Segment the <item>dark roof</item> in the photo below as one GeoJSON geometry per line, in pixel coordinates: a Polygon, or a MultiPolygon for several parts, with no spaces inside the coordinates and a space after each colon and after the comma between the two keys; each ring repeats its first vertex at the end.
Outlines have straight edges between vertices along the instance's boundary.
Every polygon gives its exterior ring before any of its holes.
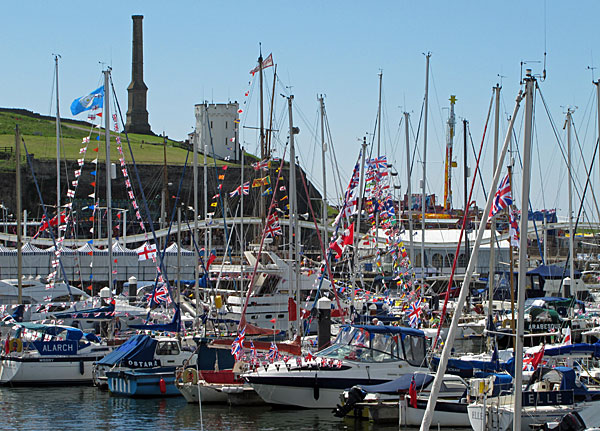
{"type": "MultiPolygon", "coordinates": [[[[534,275],[538,275],[544,278],[553,279],[561,279],[569,276],[569,269],[567,268],[555,265],[540,265],[540,266],[527,272],[527,276],[534,275]]],[[[576,270],[574,272],[575,278],[581,278],[581,272],[576,270]]]]}

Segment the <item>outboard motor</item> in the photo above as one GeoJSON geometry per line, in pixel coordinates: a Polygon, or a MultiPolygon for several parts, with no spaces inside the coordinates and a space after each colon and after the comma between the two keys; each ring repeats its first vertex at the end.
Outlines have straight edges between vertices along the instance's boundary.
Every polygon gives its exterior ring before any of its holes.
{"type": "Polygon", "coordinates": [[[538,429],[541,431],[583,431],[587,428],[579,414],[577,412],[573,412],[566,415],[557,423],[556,422],[542,425],[538,429]]]}
{"type": "Polygon", "coordinates": [[[355,386],[350,389],[348,393],[348,397],[346,402],[343,406],[337,405],[333,412],[335,417],[343,418],[353,409],[355,404],[362,401],[365,397],[367,393],[358,386],[355,386]]]}

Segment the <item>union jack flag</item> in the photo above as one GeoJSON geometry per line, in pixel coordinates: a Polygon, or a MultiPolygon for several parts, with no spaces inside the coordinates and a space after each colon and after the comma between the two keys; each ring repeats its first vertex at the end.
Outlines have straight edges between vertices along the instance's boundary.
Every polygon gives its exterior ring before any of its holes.
{"type": "Polygon", "coordinates": [[[243,344],[245,336],[245,326],[233,342],[232,345],[231,350],[231,354],[234,356],[236,360],[240,359],[243,352],[243,344]]]}
{"type": "Polygon", "coordinates": [[[407,312],[408,314],[407,318],[408,316],[409,325],[414,328],[418,327],[420,321],[419,317],[422,309],[421,304],[422,306],[422,301],[420,297],[416,302],[410,305],[407,312]]]}
{"type": "Polygon", "coordinates": [[[150,305],[157,304],[162,303],[160,302],[170,303],[171,299],[166,285],[162,285],[162,286],[156,288],[152,295],[148,295],[150,299],[150,305]]]}
{"type": "Polygon", "coordinates": [[[242,186],[242,193],[245,195],[249,195],[250,184],[249,180],[248,182],[245,182],[242,186]]]}
{"type": "Polygon", "coordinates": [[[277,346],[275,342],[271,342],[271,344],[268,355],[267,354],[267,359],[271,361],[272,362],[276,361],[278,359],[279,355],[277,346]]]}
{"type": "Polygon", "coordinates": [[[266,159],[259,162],[253,163],[252,165],[256,171],[261,169],[266,170],[270,167],[270,161],[267,159],[266,159]]]}
{"type": "Polygon", "coordinates": [[[232,197],[240,195],[242,187],[243,186],[239,186],[228,194],[230,195],[228,196],[232,197]]]}
{"type": "Polygon", "coordinates": [[[267,220],[267,222],[265,228],[265,237],[270,238],[277,235],[282,235],[282,231],[281,226],[279,222],[279,220],[276,214],[272,214],[267,220]]]}
{"type": "Polygon", "coordinates": [[[368,163],[371,166],[373,166],[377,168],[381,168],[383,169],[387,168],[387,160],[386,156],[381,156],[370,160],[368,163]]]}
{"type": "Polygon", "coordinates": [[[508,208],[513,203],[511,189],[509,179],[509,175],[507,174],[500,184],[496,193],[493,200],[492,206],[490,210],[489,217],[490,218],[494,217],[497,213],[503,209],[508,208]]]}

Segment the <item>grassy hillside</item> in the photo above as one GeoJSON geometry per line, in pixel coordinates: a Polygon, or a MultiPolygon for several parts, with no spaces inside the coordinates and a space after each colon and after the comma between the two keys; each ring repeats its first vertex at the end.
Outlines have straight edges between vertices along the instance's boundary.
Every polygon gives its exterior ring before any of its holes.
{"type": "MultiPolygon", "coordinates": [[[[36,159],[49,160],[56,159],[56,125],[53,119],[22,110],[1,110],[0,115],[0,154],[10,151],[9,147],[14,149],[15,127],[18,124],[28,151],[34,155],[36,159]]],[[[105,161],[105,141],[103,129],[94,128],[91,124],[79,121],[66,120],[61,120],[61,156],[69,160],[75,160],[81,157],[79,153],[84,137],[90,136],[90,142],[86,159],[92,159],[97,157],[99,161],[105,161]],[[93,150],[98,147],[97,155],[93,150]]],[[[163,164],[163,150],[162,137],[147,135],[129,134],[132,150],[137,163],[144,164],[163,164]]],[[[184,165],[187,152],[182,143],[175,141],[167,140],[167,163],[171,165],[184,165]]],[[[115,138],[111,132],[111,160],[118,161],[118,155],[115,138]]],[[[121,138],[126,160],[131,163],[130,156],[125,135],[121,133],[121,138]]],[[[11,169],[11,163],[7,160],[0,160],[0,169],[11,169]]],[[[190,154],[188,163],[192,163],[192,154],[190,154]]],[[[221,165],[225,162],[217,160],[217,165],[221,165]]],[[[209,163],[214,163],[210,158],[209,163]]]]}

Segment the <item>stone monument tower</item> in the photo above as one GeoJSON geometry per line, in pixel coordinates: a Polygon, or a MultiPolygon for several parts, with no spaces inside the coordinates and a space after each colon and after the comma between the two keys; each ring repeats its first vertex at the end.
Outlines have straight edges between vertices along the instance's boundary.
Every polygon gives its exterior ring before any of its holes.
{"type": "Polygon", "coordinates": [[[132,80],[128,88],[128,109],[126,115],[126,130],[131,133],[148,134],[152,133],[148,120],[148,112],[146,108],[147,102],[147,91],[148,89],[143,80],[143,38],[142,25],[143,15],[132,15],[133,25],[132,52],[132,80]]]}

